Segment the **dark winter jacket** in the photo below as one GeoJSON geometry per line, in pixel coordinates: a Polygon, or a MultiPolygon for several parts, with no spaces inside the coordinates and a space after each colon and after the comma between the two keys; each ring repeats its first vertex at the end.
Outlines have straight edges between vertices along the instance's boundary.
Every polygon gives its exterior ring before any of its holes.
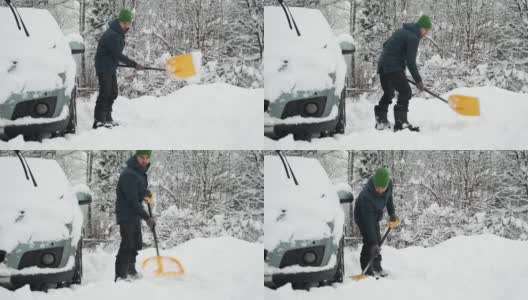
{"type": "Polygon", "coordinates": [[[122,53],[125,46],[125,32],[122,31],[117,19],[108,23],[108,29],[103,34],[99,40],[95,56],[95,66],[97,74],[104,73],[112,73],[116,71],[119,62],[123,63],[128,66],[135,67],[137,63],[122,53]]]}
{"type": "Polygon", "coordinates": [[[143,171],[138,164],[134,155],[127,162],[127,166],[120,175],[117,187],[116,214],[117,224],[126,224],[139,223],[141,219],[147,220],[149,217],[148,213],[143,209],[142,203],[147,192],[148,184],[147,175],[148,167],[143,171]]]}
{"type": "Polygon", "coordinates": [[[368,182],[360,193],[356,201],[354,209],[354,217],[355,221],[364,233],[363,238],[368,241],[373,242],[377,241],[376,224],[383,218],[383,212],[386,206],[389,216],[396,214],[395,213],[392,194],[393,188],[392,180],[390,181],[386,191],[382,194],[378,194],[375,190],[373,180],[371,177],[368,182]]]}
{"type": "Polygon", "coordinates": [[[415,82],[421,82],[422,80],[416,64],[416,59],[420,38],[420,33],[418,25],[413,23],[407,23],[400,29],[394,32],[390,38],[383,44],[383,50],[378,62],[378,73],[385,74],[400,71],[404,71],[406,65],[415,82]]]}

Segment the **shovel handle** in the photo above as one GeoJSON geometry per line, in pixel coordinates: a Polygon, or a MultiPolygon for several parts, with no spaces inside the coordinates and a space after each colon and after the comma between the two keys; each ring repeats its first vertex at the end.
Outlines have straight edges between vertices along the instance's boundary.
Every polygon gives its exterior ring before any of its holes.
{"type": "MultiPolygon", "coordinates": [[[[376,257],[374,255],[369,261],[367,265],[361,274],[364,275],[370,267],[376,257]]],[[[391,230],[391,229],[389,226],[388,228],[383,236],[379,245],[381,249],[381,247],[385,240],[391,230]]]]}
{"type": "MultiPolygon", "coordinates": [[[[444,99],[435,93],[434,93],[426,88],[424,88],[424,92],[425,91],[431,95],[446,103],[448,103],[448,101],[444,99]]],[[[410,83],[416,86],[416,83],[414,81],[407,79],[410,83]]]]}
{"type": "MultiPolygon", "coordinates": [[[[157,236],[155,228],[155,226],[153,226],[152,229],[156,251],[157,256],[160,256],[159,253],[158,243],[157,236]]],[[[147,203],[149,214],[152,219],[152,211],[150,203],[147,203]]]]}
{"type": "MultiPolygon", "coordinates": [[[[148,67],[144,67],[145,70],[153,70],[162,71],[166,71],[166,70],[162,68],[148,67]]],[[[118,64],[118,67],[132,68],[136,68],[131,66],[126,65],[118,64]]]]}

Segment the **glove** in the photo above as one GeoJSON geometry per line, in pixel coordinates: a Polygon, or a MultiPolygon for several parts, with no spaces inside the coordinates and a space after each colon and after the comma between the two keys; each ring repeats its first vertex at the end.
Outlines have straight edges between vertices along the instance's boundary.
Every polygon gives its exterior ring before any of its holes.
{"type": "Polygon", "coordinates": [[[147,226],[151,229],[153,229],[155,227],[156,223],[154,218],[152,217],[151,217],[146,220],[147,226]]]}
{"type": "Polygon", "coordinates": [[[424,86],[423,81],[418,82],[416,83],[416,87],[419,89],[417,90],[424,91],[425,87],[424,86]]]}
{"type": "Polygon", "coordinates": [[[145,67],[142,65],[138,63],[137,62],[135,69],[139,71],[144,70],[145,70],[145,67]]]}
{"type": "Polygon", "coordinates": [[[390,227],[392,229],[396,228],[399,225],[400,221],[397,215],[391,215],[388,222],[388,227],[390,227]]]}
{"type": "Polygon", "coordinates": [[[378,244],[374,244],[371,248],[370,251],[371,249],[370,253],[372,257],[375,257],[379,255],[380,253],[380,248],[378,244]]]}
{"type": "Polygon", "coordinates": [[[152,203],[153,199],[153,196],[150,190],[147,190],[146,194],[144,198],[144,201],[149,204],[152,203]]]}

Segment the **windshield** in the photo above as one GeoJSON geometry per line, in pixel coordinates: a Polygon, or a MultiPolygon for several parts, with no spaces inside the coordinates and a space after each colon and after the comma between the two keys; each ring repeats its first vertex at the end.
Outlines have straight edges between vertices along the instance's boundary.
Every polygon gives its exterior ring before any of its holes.
{"type": "MultiPolygon", "coordinates": [[[[60,41],[64,38],[61,30],[55,20],[48,11],[43,9],[21,8],[19,10],[20,15],[24,18],[25,24],[31,34],[28,38],[23,30],[19,30],[15,21],[11,10],[7,7],[0,7],[0,35],[2,42],[2,46],[0,49],[0,54],[23,52],[29,51],[38,53],[38,51],[55,49],[60,41]]],[[[43,53],[39,53],[42,57],[43,53]]]]}
{"type": "Polygon", "coordinates": [[[9,202],[11,205],[3,205],[3,210],[7,210],[11,208],[18,209],[22,207],[27,209],[44,204],[51,207],[58,202],[63,201],[65,193],[68,191],[69,185],[66,176],[56,161],[36,158],[27,158],[27,166],[31,166],[27,170],[28,178],[25,172],[18,157],[0,157],[0,189],[2,192],[2,202],[9,202]],[[38,179],[38,185],[34,185],[31,179],[31,173],[34,173],[34,178],[38,179]]]}

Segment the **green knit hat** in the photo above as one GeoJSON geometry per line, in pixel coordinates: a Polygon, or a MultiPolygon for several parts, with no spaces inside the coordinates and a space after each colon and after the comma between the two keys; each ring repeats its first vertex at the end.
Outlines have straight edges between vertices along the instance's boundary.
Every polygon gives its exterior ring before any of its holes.
{"type": "Polygon", "coordinates": [[[152,150],[136,150],[136,151],[135,155],[138,156],[145,155],[149,157],[150,159],[152,155],[152,150]]]}
{"type": "Polygon", "coordinates": [[[417,23],[418,24],[420,28],[422,28],[430,30],[432,27],[432,23],[430,17],[426,15],[422,15],[419,19],[417,23]]]}
{"type": "Polygon", "coordinates": [[[126,8],[122,8],[118,16],[119,23],[120,22],[128,22],[130,23],[132,21],[133,15],[132,11],[126,8]]]}
{"type": "Polygon", "coordinates": [[[375,172],[373,176],[373,182],[375,187],[385,188],[388,187],[390,180],[390,174],[388,169],[384,167],[379,167],[375,172]]]}

